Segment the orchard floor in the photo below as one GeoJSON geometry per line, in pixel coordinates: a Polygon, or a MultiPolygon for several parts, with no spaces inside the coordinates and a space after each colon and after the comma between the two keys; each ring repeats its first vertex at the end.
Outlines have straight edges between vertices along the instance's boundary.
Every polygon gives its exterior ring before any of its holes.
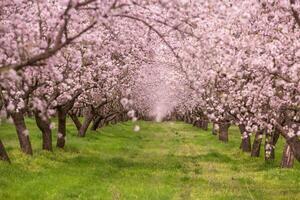
{"type": "Polygon", "coordinates": [[[74,126],[68,121],[68,128],[67,145],[65,150],[59,150],[55,148],[54,153],[50,153],[40,150],[41,142],[41,137],[32,119],[27,119],[27,124],[30,129],[34,152],[34,157],[23,156],[18,149],[15,131],[12,125],[5,123],[0,126],[0,134],[11,158],[12,164],[0,163],[0,199],[6,200],[15,199],[33,200],[49,199],[54,200],[77,199],[123,199],[152,200],[181,199],[185,200],[192,199],[232,200],[239,199],[243,200],[250,199],[264,200],[271,199],[278,200],[282,199],[293,200],[300,199],[300,166],[297,162],[294,169],[279,169],[279,164],[282,151],[282,140],[276,152],[276,160],[271,163],[265,163],[263,158],[253,158],[239,150],[240,135],[234,126],[230,131],[230,141],[227,145],[219,142],[216,137],[207,132],[180,122],[167,122],[163,123],[145,122],[138,122],[141,127],[141,132],[132,132],[133,126],[130,122],[111,125],[101,129],[96,132],[89,131],[86,138],[77,138],[74,126]]]}

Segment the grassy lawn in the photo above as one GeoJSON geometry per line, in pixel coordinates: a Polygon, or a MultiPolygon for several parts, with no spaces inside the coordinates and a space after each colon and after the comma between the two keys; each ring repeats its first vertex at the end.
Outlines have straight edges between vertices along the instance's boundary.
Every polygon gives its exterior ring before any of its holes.
{"type": "Polygon", "coordinates": [[[147,199],[151,200],[180,199],[186,200],[191,199],[210,199],[214,200],[229,199],[256,199],[260,200],[271,199],[277,200],[284,199],[300,199],[300,166],[297,162],[294,169],[280,169],[279,167],[282,150],[282,139],[276,150],[276,161],[271,163],[265,163],[263,158],[253,158],[239,150],[240,135],[234,126],[230,131],[230,141],[227,145],[219,142],[216,137],[207,132],[180,122],[167,122],[163,123],[145,122],[138,122],[141,127],[141,132],[132,132],[133,126],[130,122],[105,127],[95,132],[90,131],[85,138],[77,138],[76,130],[72,123],[68,121],[67,145],[65,150],[59,150],[55,148],[54,153],[45,152],[41,150],[41,136],[32,119],[27,119],[27,124],[30,130],[34,153],[33,157],[23,155],[19,150],[14,127],[10,124],[5,123],[0,126],[0,136],[6,146],[12,161],[12,165],[0,162],[0,199],[33,199],[37,200],[44,199],[62,200],[69,199],[136,199],[140,200],[147,199]]]}

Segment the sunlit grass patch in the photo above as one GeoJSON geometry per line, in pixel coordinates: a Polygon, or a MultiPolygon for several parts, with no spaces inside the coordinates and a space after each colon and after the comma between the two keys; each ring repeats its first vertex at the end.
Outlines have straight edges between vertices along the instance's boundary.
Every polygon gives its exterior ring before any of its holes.
{"type": "MultiPolygon", "coordinates": [[[[0,162],[0,199],[55,199],[155,199],[159,200],[170,199],[259,199],[300,199],[300,168],[297,162],[294,169],[280,169],[279,166],[283,140],[280,140],[276,153],[276,160],[271,163],[265,163],[263,158],[252,158],[246,153],[242,153],[239,149],[240,135],[236,127],[230,128],[230,139],[228,144],[220,143],[216,136],[211,135],[210,131],[203,131],[190,125],[179,122],[165,122],[161,123],[138,121],[141,128],[140,132],[134,132],[132,123],[128,122],[115,125],[110,125],[96,131],[89,131],[86,138],[80,138],[76,136],[76,130],[69,121],[68,126],[67,145],[65,150],[54,149],[53,153],[46,152],[41,150],[41,135],[36,127],[33,119],[26,119],[35,153],[32,157],[20,153],[14,127],[10,124],[6,123],[0,126],[1,137],[6,146],[12,161],[11,165],[0,162]]],[[[56,137],[54,133],[53,139],[54,145],[56,137]]]]}

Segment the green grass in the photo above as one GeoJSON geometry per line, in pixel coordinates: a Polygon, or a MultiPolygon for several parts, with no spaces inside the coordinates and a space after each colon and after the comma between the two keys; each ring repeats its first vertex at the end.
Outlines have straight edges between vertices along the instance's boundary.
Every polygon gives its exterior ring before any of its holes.
{"type": "Polygon", "coordinates": [[[6,146],[12,161],[12,165],[0,162],[0,199],[52,199],[56,200],[75,199],[135,199],[140,200],[147,199],[151,200],[180,199],[186,200],[191,199],[199,199],[226,200],[239,199],[243,200],[250,199],[272,199],[276,200],[285,199],[300,199],[300,167],[297,162],[294,169],[279,169],[283,141],[280,139],[276,154],[276,160],[271,163],[265,163],[263,158],[253,158],[239,150],[240,135],[234,126],[230,131],[230,142],[226,144],[219,142],[216,137],[207,132],[183,123],[177,122],[156,123],[152,122],[138,122],[141,127],[141,132],[132,132],[133,126],[131,122],[123,123],[103,128],[96,132],[90,131],[85,138],[77,138],[76,130],[72,123],[68,121],[67,145],[65,150],[59,150],[55,148],[54,153],[45,152],[41,150],[41,136],[32,119],[27,119],[27,124],[30,130],[32,143],[34,148],[34,156],[24,156],[19,150],[14,128],[11,124],[5,123],[0,126],[0,136],[6,146]]]}

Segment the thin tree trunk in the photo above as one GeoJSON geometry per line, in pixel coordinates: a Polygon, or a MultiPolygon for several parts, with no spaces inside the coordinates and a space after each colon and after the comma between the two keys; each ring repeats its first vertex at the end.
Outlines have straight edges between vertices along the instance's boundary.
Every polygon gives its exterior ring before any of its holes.
{"type": "Polygon", "coordinates": [[[98,127],[99,128],[103,127],[105,124],[105,119],[102,119],[100,122],[100,123],[98,127]]]}
{"type": "Polygon", "coordinates": [[[195,120],[193,124],[193,126],[197,127],[198,128],[202,128],[201,125],[201,121],[199,120],[195,120]]]}
{"type": "Polygon", "coordinates": [[[239,127],[242,139],[240,147],[241,148],[243,152],[251,152],[251,139],[249,134],[246,130],[246,129],[245,125],[241,124],[240,123],[239,127]]]}
{"type": "Polygon", "coordinates": [[[275,147],[278,141],[280,135],[280,131],[277,129],[275,129],[272,136],[272,140],[273,148],[272,157],[275,158],[275,147]]]}
{"type": "Polygon", "coordinates": [[[291,148],[288,144],[285,144],[285,145],[282,158],[281,165],[282,168],[292,168],[294,163],[294,155],[291,148]]]}
{"type": "Polygon", "coordinates": [[[297,135],[296,135],[292,137],[287,139],[286,142],[288,143],[292,150],[295,158],[300,162],[300,141],[297,135]]]}
{"type": "Polygon", "coordinates": [[[192,120],[190,116],[191,115],[187,115],[187,123],[192,124],[192,120]]]}
{"type": "Polygon", "coordinates": [[[43,150],[52,151],[52,132],[50,128],[50,121],[49,119],[45,119],[40,116],[39,113],[35,113],[35,117],[36,121],[38,127],[42,133],[42,148],[43,150]]]}
{"type": "Polygon", "coordinates": [[[116,117],[112,119],[111,118],[111,123],[114,124],[118,123],[117,122],[117,118],[116,117]]]}
{"type": "Polygon", "coordinates": [[[11,113],[11,116],[14,122],[18,137],[20,145],[21,150],[26,154],[31,155],[33,154],[32,148],[29,136],[29,131],[27,130],[24,118],[23,113],[19,112],[15,113],[11,113]]]}
{"type": "Polygon", "coordinates": [[[57,140],[57,144],[56,146],[60,148],[64,148],[65,144],[66,128],[66,119],[67,113],[64,109],[60,108],[58,108],[58,127],[57,140]]]}
{"type": "Polygon", "coordinates": [[[57,107],[58,123],[57,143],[56,146],[60,148],[64,148],[65,144],[66,130],[66,120],[68,112],[71,110],[75,102],[75,101],[82,92],[82,90],[78,90],[73,96],[71,100],[65,104],[57,107]]]}
{"type": "Polygon", "coordinates": [[[69,113],[69,115],[74,123],[78,131],[79,131],[82,125],[77,116],[75,115],[77,114],[69,113]]]}
{"type": "Polygon", "coordinates": [[[228,123],[222,123],[220,124],[219,125],[219,140],[223,142],[228,142],[228,130],[230,126],[230,124],[228,123]]]}
{"type": "Polygon", "coordinates": [[[252,149],[251,153],[251,157],[259,157],[260,155],[260,151],[263,135],[263,131],[257,131],[256,135],[255,136],[255,140],[254,140],[252,149]]]}
{"type": "Polygon", "coordinates": [[[6,151],[4,145],[1,140],[0,138],[0,159],[4,161],[6,161],[10,163],[10,160],[6,151]]]}
{"type": "Polygon", "coordinates": [[[276,128],[280,131],[278,131],[286,140],[286,142],[290,147],[294,155],[295,159],[299,162],[300,162],[300,140],[297,135],[295,135],[291,137],[288,135],[287,131],[283,129],[283,127],[279,124],[277,124],[276,128]]]}
{"type": "Polygon", "coordinates": [[[212,128],[212,133],[213,135],[217,135],[218,134],[218,130],[219,128],[217,124],[213,123],[212,128]]]}
{"type": "Polygon", "coordinates": [[[102,118],[101,116],[97,116],[93,123],[92,128],[91,126],[91,130],[96,131],[97,129],[98,128],[99,128],[102,118]]]}
{"type": "Polygon", "coordinates": [[[91,113],[89,113],[85,118],[83,123],[78,133],[78,136],[83,137],[85,137],[87,130],[89,126],[93,119],[93,114],[91,113]]]}
{"type": "Polygon", "coordinates": [[[279,132],[276,128],[273,132],[269,132],[269,131],[266,132],[265,145],[265,158],[266,162],[268,160],[274,160],[275,158],[275,146],[278,140],[279,136],[279,132]]]}
{"type": "Polygon", "coordinates": [[[125,113],[123,114],[124,118],[123,116],[124,120],[125,121],[126,121],[130,120],[127,114],[125,113]]]}
{"type": "Polygon", "coordinates": [[[267,133],[270,131],[267,131],[265,139],[265,159],[266,161],[274,159],[272,158],[272,154],[273,148],[271,141],[271,137],[272,137],[270,133],[267,133]]]}
{"type": "Polygon", "coordinates": [[[208,130],[208,120],[206,119],[202,119],[201,128],[206,131],[208,130]]]}

